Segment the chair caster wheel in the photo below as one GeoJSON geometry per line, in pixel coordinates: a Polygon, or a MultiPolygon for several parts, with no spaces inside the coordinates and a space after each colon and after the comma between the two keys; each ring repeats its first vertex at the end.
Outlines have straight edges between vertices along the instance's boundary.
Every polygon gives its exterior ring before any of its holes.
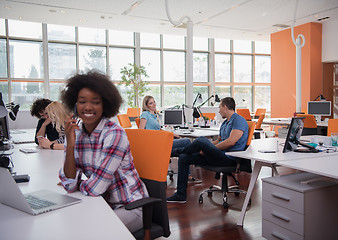
{"type": "Polygon", "coordinates": [[[238,192],[233,193],[236,195],[234,196],[239,196],[241,194],[238,192]]]}
{"type": "Polygon", "coordinates": [[[199,198],[199,204],[202,204],[203,202],[203,197],[201,195],[199,198]]]}
{"type": "Polygon", "coordinates": [[[228,209],[229,205],[227,202],[223,202],[223,207],[224,209],[228,209]]]}
{"type": "Polygon", "coordinates": [[[209,195],[207,196],[211,197],[212,196],[212,192],[211,191],[206,193],[209,195]]]}

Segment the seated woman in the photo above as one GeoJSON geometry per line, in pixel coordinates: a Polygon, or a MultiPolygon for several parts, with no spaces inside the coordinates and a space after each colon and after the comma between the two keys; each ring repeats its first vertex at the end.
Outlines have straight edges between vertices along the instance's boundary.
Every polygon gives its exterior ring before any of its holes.
{"type": "MultiPolygon", "coordinates": [[[[84,74],[77,74],[68,80],[66,88],[62,92],[62,101],[68,109],[73,109],[76,105],[76,111],[81,120],[78,126],[76,118],[69,118],[65,124],[66,143],[64,167],[60,169],[59,175],[63,186],[67,192],[79,191],[88,196],[102,196],[107,202],[121,220],[131,232],[135,232],[143,227],[142,214],[142,208],[138,208],[130,211],[126,210],[124,206],[131,202],[148,196],[147,189],[139,177],[134,165],[129,143],[127,136],[123,128],[108,119],[118,114],[122,99],[116,87],[107,76],[94,71],[84,74]],[[86,176],[86,180],[82,180],[82,174],[86,176]]],[[[95,221],[95,219],[88,219],[88,221],[95,221]]]]}
{"type": "Polygon", "coordinates": [[[66,119],[69,118],[69,114],[64,107],[62,103],[55,101],[51,102],[46,108],[46,111],[48,115],[52,122],[53,126],[57,131],[59,133],[59,137],[58,139],[54,141],[50,141],[49,139],[42,137],[38,137],[39,145],[40,146],[44,148],[48,148],[58,150],[64,150],[64,145],[65,137],[64,128],[66,119]]]}
{"type": "Polygon", "coordinates": [[[58,138],[59,140],[59,134],[57,130],[53,127],[52,121],[49,117],[47,113],[46,108],[52,101],[48,99],[37,99],[32,105],[30,111],[32,116],[36,116],[39,120],[36,129],[35,140],[36,144],[40,145],[39,144],[38,138],[45,137],[50,141],[52,142],[57,140],[58,138]]]}

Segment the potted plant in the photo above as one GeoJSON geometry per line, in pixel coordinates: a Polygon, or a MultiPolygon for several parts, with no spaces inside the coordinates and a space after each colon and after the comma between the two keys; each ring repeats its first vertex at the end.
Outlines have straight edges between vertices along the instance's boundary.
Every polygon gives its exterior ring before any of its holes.
{"type": "Polygon", "coordinates": [[[122,76],[121,77],[122,81],[118,84],[120,85],[124,85],[123,84],[127,87],[128,100],[128,104],[130,107],[134,107],[138,108],[140,107],[141,99],[144,95],[144,93],[148,90],[147,85],[150,83],[145,81],[141,78],[148,77],[149,77],[144,66],[139,66],[135,64],[129,63],[128,64],[128,65],[122,68],[120,72],[122,76]]]}

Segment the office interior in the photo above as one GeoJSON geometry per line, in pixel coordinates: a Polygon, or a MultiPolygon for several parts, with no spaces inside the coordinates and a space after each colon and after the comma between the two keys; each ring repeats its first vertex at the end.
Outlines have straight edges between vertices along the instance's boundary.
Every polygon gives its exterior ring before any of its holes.
{"type": "MultiPolygon", "coordinates": [[[[333,104],[330,118],[338,118],[338,45],[336,44],[338,36],[338,2],[333,0],[318,1],[314,0],[287,1],[283,0],[267,1],[254,0],[250,1],[232,1],[225,3],[221,1],[168,1],[171,16],[177,21],[185,15],[193,21],[193,36],[196,40],[193,52],[207,57],[207,80],[194,81],[194,76],[191,82],[187,77],[186,57],[184,61],[185,66],[183,80],[177,84],[173,80],[166,83],[164,79],[165,63],[159,67],[159,80],[152,81],[150,86],[155,86],[154,96],[158,97],[160,109],[168,108],[164,94],[166,86],[180,86],[185,104],[191,104],[199,90],[202,89],[204,99],[216,94],[222,97],[233,96],[240,105],[250,108],[252,113],[260,106],[267,107],[270,118],[288,118],[293,116],[296,111],[296,49],[291,37],[291,29],[295,7],[298,2],[294,32],[295,36],[302,34],[306,41],[301,53],[301,112],[307,112],[307,103],[322,95],[333,104]],[[252,63],[250,81],[234,82],[234,66],[231,62],[230,81],[217,82],[215,68],[215,55],[246,55],[233,49],[236,43],[249,43],[249,55],[252,63]],[[255,63],[253,59],[257,56],[268,57],[270,68],[268,82],[260,82],[255,77],[255,63]],[[254,96],[259,95],[259,88],[269,88],[267,102],[259,103],[254,96]],[[247,87],[251,89],[249,99],[242,101],[245,95],[235,91],[235,88],[247,87]],[[256,53],[254,49],[261,43],[269,48],[268,52],[256,53]],[[229,49],[216,50],[217,41],[227,44],[229,49]],[[199,40],[206,45],[206,49],[197,49],[199,40]]],[[[104,1],[100,2],[84,1],[59,2],[51,1],[13,1],[9,0],[0,2],[1,24],[0,42],[8,52],[3,55],[5,61],[1,68],[6,67],[5,75],[0,75],[0,85],[8,91],[3,94],[5,101],[12,102],[18,99],[12,88],[21,82],[42,84],[42,90],[36,96],[57,99],[50,86],[61,86],[67,78],[50,78],[51,74],[48,70],[48,58],[43,58],[41,71],[43,74],[38,77],[14,77],[10,75],[15,71],[10,68],[9,41],[35,41],[35,38],[13,36],[9,34],[10,22],[26,22],[40,24],[42,29],[42,39],[37,41],[42,43],[44,55],[48,52],[48,44],[72,43],[78,47],[82,44],[78,40],[70,41],[48,40],[48,25],[76,27],[76,33],[80,28],[95,29],[104,29],[107,37],[110,31],[133,33],[134,42],[131,48],[134,52],[133,59],[136,64],[142,64],[142,50],[141,39],[143,34],[153,38],[158,37],[162,47],[143,47],[144,51],[160,50],[159,61],[163,62],[163,51],[174,52],[176,47],[163,50],[164,39],[168,36],[183,38],[183,47],[178,50],[186,56],[187,52],[187,23],[174,27],[168,19],[165,9],[165,1],[152,0],[128,1],[104,1]]],[[[37,120],[30,116],[28,104],[22,104],[15,121],[9,121],[11,129],[35,128],[37,120]]],[[[87,46],[111,47],[104,44],[82,43],[87,46]]],[[[109,63],[105,62],[104,72],[110,74],[109,63]]],[[[76,60],[75,71],[79,70],[80,60],[76,60]]],[[[212,99],[206,104],[211,106],[212,99]]],[[[113,47],[122,46],[117,43],[113,47]]],[[[119,79],[113,79],[117,84],[119,79]]],[[[251,239],[246,236],[242,239],[251,239]]],[[[122,45],[123,50],[127,47],[122,45]]]]}

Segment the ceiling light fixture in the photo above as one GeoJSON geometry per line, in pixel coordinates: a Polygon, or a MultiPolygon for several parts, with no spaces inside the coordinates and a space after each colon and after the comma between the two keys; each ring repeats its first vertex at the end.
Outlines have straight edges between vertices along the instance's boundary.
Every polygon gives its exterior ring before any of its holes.
{"type": "Polygon", "coordinates": [[[146,0],[141,0],[137,1],[133,4],[127,9],[121,14],[123,15],[127,15],[133,10],[139,6],[139,5],[145,1],[146,0]]]}
{"type": "Polygon", "coordinates": [[[326,17],[320,18],[319,17],[318,21],[321,21],[331,18],[327,16],[326,17]]]}

